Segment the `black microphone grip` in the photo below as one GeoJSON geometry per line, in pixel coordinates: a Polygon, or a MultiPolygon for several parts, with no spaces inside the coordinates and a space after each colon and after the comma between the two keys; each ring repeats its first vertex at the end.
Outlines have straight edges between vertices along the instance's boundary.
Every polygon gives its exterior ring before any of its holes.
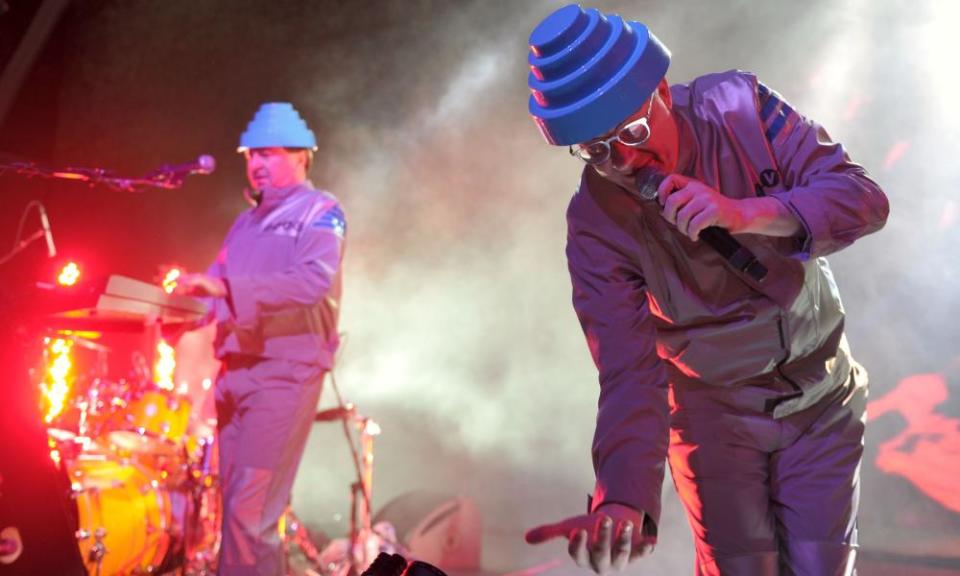
{"type": "Polygon", "coordinates": [[[763,281],[768,272],[766,268],[751,251],[738,242],[728,231],[722,228],[712,226],[706,228],[700,232],[700,238],[705,241],[716,251],[727,260],[731,266],[758,282],[763,281]]]}
{"type": "MultiPolygon", "coordinates": [[[[709,245],[725,259],[733,268],[747,275],[757,282],[762,282],[768,273],[767,269],[750,250],[742,245],[726,230],[722,228],[711,226],[701,231],[699,237],[709,245]]],[[[656,168],[646,167],[639,170],[635,177],[635,180],[641,199],[657,201],[657,190],[660,184],[666,176],[656,168]]]]}

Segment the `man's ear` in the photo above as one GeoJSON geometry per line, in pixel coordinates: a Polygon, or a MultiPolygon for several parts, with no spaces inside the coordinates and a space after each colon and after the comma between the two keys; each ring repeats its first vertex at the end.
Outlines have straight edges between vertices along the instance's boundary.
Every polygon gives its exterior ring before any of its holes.
{"type": "Polygon", "coordinates": [[[666,78],[663,78],[660,82],[657,89],[661,99],[665,104],[668,109],[672,109],[672,95],[666,78]]]}

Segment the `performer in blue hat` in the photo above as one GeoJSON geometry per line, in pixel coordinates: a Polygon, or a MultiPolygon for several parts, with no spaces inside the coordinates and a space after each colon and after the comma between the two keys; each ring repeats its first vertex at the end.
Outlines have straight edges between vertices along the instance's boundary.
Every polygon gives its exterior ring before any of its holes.
{"type": "Polygon", "coordinates": [[[826,132],[749,73],[737,71],[706,75],[685,84],[667,85],[670,51],[642,23],[569,4],[546,17],[530,34],[529,111],[545,139],[585,163],[579,188],[569,204],[567,253],[575,308],[599,373],[600,397],[592,452],[597,484],[586,514],[530,530],[526,539],[534,544],[555,536],[568,537],[574,561],[599,573],[623,568],[629,561],[651,551],[656,540],[665,459],[693,530],[698,575],[852,574],[855,561],[856,529],[867,375],[852,357],[844,335],[844,313],[830,268],[824,257],[883,227],[889,210],[885,194],[826,132]]]}
{"type": "Polygon", "coordinates": [[[250,190],[247,196],[252,206],[235,220],[215,261],[206,274],[185,275],[178,284],[179,292],[212,298],[209,321],[217,323],[216,354],[223,364],[216,386],[220,468],[223,503],[222,539],[218,572],[219,576],[286,575],[277,524],[287,504],[315,413],[324,375],[331,369],[339,341],[337,327],[346,225],[339,201],[328,191],[316,189],[307,177],[316,145],[315,136],[290,103],[263,103],[241,138],[238,150],[245,155],[250,190]]]}

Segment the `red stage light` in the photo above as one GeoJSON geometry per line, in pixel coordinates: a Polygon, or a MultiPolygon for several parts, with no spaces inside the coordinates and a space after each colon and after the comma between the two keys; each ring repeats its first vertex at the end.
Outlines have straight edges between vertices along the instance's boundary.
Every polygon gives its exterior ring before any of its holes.
{"type": "Polygon", "coordinates": [[[67,287],[75,285],[79,280],[81,275],[80,267],[75,262],[71,261],[62,267],[57,277],[57,283],[61,286],[67,287]]]}

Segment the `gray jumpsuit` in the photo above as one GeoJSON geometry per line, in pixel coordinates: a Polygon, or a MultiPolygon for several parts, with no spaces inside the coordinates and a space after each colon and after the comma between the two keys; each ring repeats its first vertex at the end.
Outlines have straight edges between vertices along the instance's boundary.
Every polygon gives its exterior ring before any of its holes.
{"type": "Polygon", "coordinates": [[[277,523],[289,499],[291,489],[310,429],[325,373],[331,368],[338,343],[337,323],[341,284],[341,267],[346,227],[344,217],[336,198],[328,192],[316,190],[309,181],[277,192],[280,201],[270,206],[261,204],[242,213],[231,228],[210,274],[222,278],[228,286],[229,298],[213,300],[211,316],[217,322],[216,353],[224,364],[216,385],[221,480],[224,506],[219,574],[223,576],[246,575],[277,575],[285,573],[277,523]]]}
{"type": "Polygon", "coordinates": [[[639,201],[587,168],[568,210],[568,261],[573,287],[573,302],[598,369],[601,388],[593,453],[597,481],[592,507],[615,501],[648,513],[647,532],[657,529],[665,457],[694,533],[698,574],[831,574],[844,572],[854,559],[866,374],[851,356],[844,335],[844,312],[825,256],[884,226],[889,209],[884,193],[817,124],[801,116],[749,74],[730,71],[672,87],[673,107],[689,163],[676,169],[736,199],[764,195],[778,199],[799,219],[806,233],[799,239],[742,234],[737,237],[770,270],[762,284],[731,269],[708,244],[689,240],[661,217],[658,203],[639,201]]]}

